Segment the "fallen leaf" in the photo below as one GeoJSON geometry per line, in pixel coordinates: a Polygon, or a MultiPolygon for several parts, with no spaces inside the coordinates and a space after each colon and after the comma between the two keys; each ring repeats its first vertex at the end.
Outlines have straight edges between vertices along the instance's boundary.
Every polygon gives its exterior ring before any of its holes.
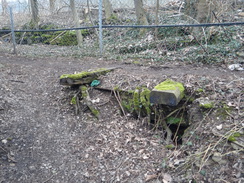
{"type": "Polygon", "coordinates": [[[172,179],[171,175],[170,175],[166,173],[163,175],[163,183],[171,183],[172,181],[172,179]]]}
{"type": "Polygon", "coordinates": [[[146,182],[156,178],[159,176],[155,174],[151,174],[153,175],[145,175],[145,180],[146,182]]]}

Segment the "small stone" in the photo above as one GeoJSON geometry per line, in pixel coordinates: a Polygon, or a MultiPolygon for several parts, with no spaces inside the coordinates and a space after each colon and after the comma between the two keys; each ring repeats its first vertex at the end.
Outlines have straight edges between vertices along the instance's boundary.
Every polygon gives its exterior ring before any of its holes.
{"type": "Polygon", "coordinates": [[[145,159],[143,160],[150,158],[148,156],[144,154],[142,158],[145,159]]]}
{"type": "Polygon", "coordinates": [[[185,162],[185,160],[183,159],[176,159],[174,162],[174,166],[179,166],[180,164],[185,162]]]}
{"type": "Polygon", "coordinates": [[[215,152],[212,157],[212,159],[213,161],[218,163],[221,164],[226,164],[227,161],[222,159],[222,157],[221,153],[217,152],[215,152]]]}
{"type": "Polygon", "coordinates": [[[222,124],[218,125],[215,127],[219,130],[221,130],[223,126],[222,124]]]}
{"type": "Polygon", "coordinates": [[[232,64],[228,66],[229,69],[233,71],[235,70],[239,71],[243,71],[244,69],[241,64],[232,64]]]}
{"type": "Polygon", "coordinates": [[[170,175],[166,173],[163,175],[163,183],[171,183],[173,180],[171,176],[172,175],[170,175]]]}
{"type": "Polygon", "coordinates": [[[85,172],[84,175],[85,177],[89,178],[90,176],[89,172],[85,172]]]}
{"type": "Polygon", "coordinates": [[[130,176],[131,175],[129,171],[125,171],[126,176],[130,176]]]}
{"type": "Polygon", "coordinates": [[[239,11],[238,16],[244,17],[244,12],[240,12],[239,11]]]}
{"type": "Polygon", "coordinates": [[[35,170],[35,166],[31,165],[30,167],[29,165],[29,169],[32,171],[35,170]]]}
{"type": "Polygon", "coordinates": [[[7,139],[3,139],[2,142],[4,144],[8,143],[7,142],[7,139]]]}

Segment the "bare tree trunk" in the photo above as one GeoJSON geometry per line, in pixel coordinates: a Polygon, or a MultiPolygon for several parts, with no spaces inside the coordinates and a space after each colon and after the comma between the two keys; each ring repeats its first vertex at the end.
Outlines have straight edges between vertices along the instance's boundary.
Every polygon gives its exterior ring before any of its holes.
{"type": "Polygon", "coordinates": [[[148,21],[146,15],[146,13],[143,7],[143,3],[142,0],[134,0],[134,2],[136,13],[138,23],[144,25],[148,25],[148,21]]]}
{"type": "Polygon", "coordinates": [[[54,14],[55,12],[55,6],[56,0],[49,0],[49,2],[50,14],[54,14]]]}
{"type": "MultiPolygon", "coordinates": [[[[159,9],[159,0],[156,0],[156,15],[154,16],[156,16],[155,20],[155,24],[158,25],[159,24],[159,20],[157,19],[159,19],[158,15],[159,9]]],[[[155,37],[157,40],[158,34],[158,28],[155,28],[155,37]]]]}
{"type": "Polygon", "coordinates": [[[33,25],[33,28],[38,29],[39,15],[38,4],[37,0],[30,0],[31,10],[31,28],[33,25]]]}
{"type": "MultiPolygon", "coordinates": [[[[95,25],[91,15],[90,5],[89,0],[87,0],[87,15],[84,16],[86,16],[85,20],[86,22],[87,16],[88,14],[89,18],[89,19],[92,25],[94,26],[95,25]]],[[[96,35],[98,38],[99,36],[99,34],[97,29],[95,29],[96,35]]]]}
{"type": "MultiPolygon", "coordinates": [[[[143,7],[143,3],[142,0],[134,0],[134,3],[136,14],[138,24],[143,25],[148,25],[148,21],[146,15],[146,13],[143,7]]],[[[146,29],[140,29],[140,33],[143,34],[146,32],[146,29]]]]}
{"type": "MultiPolygon", "coordinates": [[[[211,23],[214,21],[213,17],[213,12],[218,9],[214,1],[202,0],[185,0],[186,3],[185,8],[185,15],[186,13],[187,17],[191,17],[191,22],[189,23],[211,23]]],[[[194,36],[199,41],[203,39],[203,34],[204,32],[204,36],[206,42],[207,40],[210,35],[207,35],[205,32],[204,28],[192,27],[193,28],[189,28],[189,30],[194,36]]]]}
{"type": "Polygon", "coordinates": [[[186,11],[185,9],[186,14],[194,19],[199,23],[211,23],[213,21],[212,14],[213,8],[216,7],[209,3],[208,0],[185,0],[186,4],[186,11]]]}
{"type": "Polygon", "coordinates": [[[7,8],[8,4],[6,0],[1,0],[2,8],[2,15],[5,15],[7,11],[7,8]]]}
{"type": "Polygon", "coordinates": [[[109,19],[109,17],[110,19],[113,14],[112,4],[111,4],[110,0],[103,0],[103,4],[105,11],[105,17],[107,21],[109,19]]]}
{"type": "MultiPolygon", "coordinates": [[[[80,26],[79,19],[77,11],[75,7],[75,3],[74,0],[70,0],[70,7],[72,12],[75,25],[75,27],[79,27],[80,26]]],[[[76,30],[76,35],[79,48],[80,47],[82,46],[83,42],[83,38],[80,30],[76,30]]]]}

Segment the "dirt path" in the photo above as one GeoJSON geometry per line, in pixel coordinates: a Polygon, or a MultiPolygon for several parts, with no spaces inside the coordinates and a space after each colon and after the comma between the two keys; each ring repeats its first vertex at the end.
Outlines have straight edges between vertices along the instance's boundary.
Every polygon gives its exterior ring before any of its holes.
{"type": "MultiPolygon", "coordinates": [[[[75,92],[59,85],[58,81],[60,74],[103,67],[121,67],[130,76],[134,75],[138,77],[145,75],[154,78],[159,78],[171,77],[183,80],[190,75],[201,77],[209,76],[225,79],[228,83],[243,76],[241,72],[231,72],[221,67],[197,67],[180,64],[169,64],[155,66],[149,63],[140,65],[136,64],[100,60],[93,58],[76,59],[59,57],[53,58],[28,58],[0,53],[0,146],[0,182],[23,182],[27,183],[40,182],[113,182],[144,182],[149,175],[155,175],[162,172],[161,168],[162,162],[168,152],[163,146],[157,133],[149,130],[138,121],[130,118],[126,120],[121,116],[116,104],[111,100],[108,106],[103,109],[108,112],[101,121],[97,121],[88,113],[75,116],[72,107],[69,103],[71,97],[66,93],[75,92]]],[[[150,182],[161,182],[162,179],[155,179],[150,182]]],[[[109,93],[107,99],[112,98],[109,93]]]]}

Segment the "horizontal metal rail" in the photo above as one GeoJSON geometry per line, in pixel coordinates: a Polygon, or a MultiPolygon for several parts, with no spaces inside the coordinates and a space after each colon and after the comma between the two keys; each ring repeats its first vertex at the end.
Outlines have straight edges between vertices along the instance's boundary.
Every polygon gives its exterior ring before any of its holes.
{"type": "MultiPolygon", "coordinates": [[[[240,26],[238,25],[243,26],[244,24],[244,22],[227,22],[223,23],[212,23],[194,24],[185,24],[165,25],[102,25],[102,28],[110,29],[115,28],[159,28],[176,27],[203,27],[222,26],[233,26],[235,25],[240,26]]],[[[42,29],[34,30],[14,30],[14,32],[47,32],[66,31],[73,30],[90,29],[99,28],[99,25],[95,25],[97,26],[92,26],[73,28],[55,29],[50,29],[46,30],[42,29]]],[[[4,32],[8,33],[12,31],[10,30],[0,30],[0,32],[4,32]]]]}

